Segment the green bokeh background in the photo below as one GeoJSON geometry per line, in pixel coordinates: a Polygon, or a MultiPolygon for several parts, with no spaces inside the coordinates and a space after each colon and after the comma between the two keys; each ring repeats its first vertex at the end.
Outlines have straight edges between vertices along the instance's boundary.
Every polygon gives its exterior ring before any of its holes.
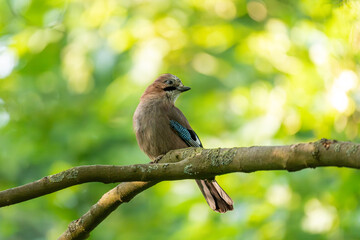
{"type": "MultiPolygon", "coordinates": [[[[324,137],[359,142],[360,100],[359,82],[360,36],[359,1],[346,1],[210,0],[184,1],[148,0],[70,0],[66,1],[42,0],[0,0],[0,190],[27,183],[74,166],[93,164],[124,164],[144,163],[150,161],[138,148],[132,128],[132,115],[144,90],[159,74],[168,72],[177,75],[191,90],[180,97],[177,103],[207,148],[261,145],[279,145],[310,141],[324,137]]],[[[354,170],[334,168],[327,168],[290,173],[270,171],[247,174],[240,173],[217,177],[219,182],[234,200],[235,210],[223,215],[210,211],[194,181],[163,182],[144,192],[109,216],[91,235],[91,239],[299,239],[360,239],[359,172],[354,170]]],[[[84,214],[113,184],[89,183],[63,190],[37,199],[0,209],[0,239],[20,240],[25,239],[56,239],[66,228],[69,223],[84,214]]]]}

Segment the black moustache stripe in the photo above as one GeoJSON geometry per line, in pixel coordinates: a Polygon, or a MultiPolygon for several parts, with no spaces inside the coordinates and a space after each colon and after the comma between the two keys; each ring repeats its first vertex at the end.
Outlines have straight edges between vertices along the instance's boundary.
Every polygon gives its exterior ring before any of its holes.
{"type": "Polygon", "coordinates": [[[176,87],[168,87],[164,88],[164,91],[171,91],[176,90],[176,87]]]}

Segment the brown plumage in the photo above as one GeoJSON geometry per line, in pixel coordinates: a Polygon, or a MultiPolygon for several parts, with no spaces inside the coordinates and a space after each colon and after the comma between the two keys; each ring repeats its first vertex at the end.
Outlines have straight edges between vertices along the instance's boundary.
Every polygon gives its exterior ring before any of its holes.
{"type": "MultiPolygon", "coordinates": [[[[133,120],[133,124],[139,146],[152,160],[167,153],[168,151],[176,149],[185,148],[190,146],[197,147],[203,147],[198,137],[183,114],[174,104],[177,98],[181,93],[190,89],[182,84],[179,78],[171,74],[163,74],[149,86],[141,97],[140,102],[134,114],[133,120]],[[188,136],[191,136],[190,143],[181,137],[178,132],[174,129],[170,123],[171,121],[175,121],[182,126],[182,130],[188,131],[188,136]]],[[[223,213],[233,209],[233,201],[218,184],[215,180],[196,180],[197,183],[209,206],[215,211],[223,213]]]]}

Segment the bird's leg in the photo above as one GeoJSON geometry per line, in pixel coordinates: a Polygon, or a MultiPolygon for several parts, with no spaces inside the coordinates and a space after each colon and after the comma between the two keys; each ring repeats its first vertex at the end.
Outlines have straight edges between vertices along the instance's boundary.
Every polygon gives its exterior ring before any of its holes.
{"type": "Polygon", "coordinates": [[[150,163],[150,164],[154,164],[159,162],[162,158],[164,155],[163,153],[162,155],[160,155],[157,157],[151,162],[150,163]]]}

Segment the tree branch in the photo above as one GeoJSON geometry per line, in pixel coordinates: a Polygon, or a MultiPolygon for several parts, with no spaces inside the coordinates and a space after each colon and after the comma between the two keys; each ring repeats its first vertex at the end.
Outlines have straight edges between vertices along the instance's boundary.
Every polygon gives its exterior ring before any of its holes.
{"type": "MultiPolygon", "coordinates": [[[[310,167],[314,168],[318,166],[332,166],[356,168],[358,169],[360,165],[360,158],[358,153],[359,144],[343,142],[339,142],[323,139],[313,143],[299,144],[280,147],[259,147],[205,150],[196,148],[198,149],[179,150],[168,153],[165,157],[161,159],[161,162],[182,160],[181,164],[170,165],[162,164],[139,165],[135,168],[141,167],[143,175],[143,179],[154,177],[153,175],[159,174],[164,178],[165,174],[161,175],[160,169],[164,168],[171,173],[176,174],[166,179],[175,179],[179,176],[186,176],[186,178],[197,178],[207,176],[213,176],[214,172],[220,174],[235,171],[250,172],[260,170],[282,170],[295,171],[310,167]],[[173,167],[180,168],[182,175],[178,172],[173,172],[173,167]]],[[[61,235],[60,240],[81,239],[86,239],[91,231],[123,202],[131,200],[135,195],[157,183],[158,182],[133,182],[121,184],[107,193],[84,215],[79,219],[71,223],[66,231],[61,235]]]]}
{"type": "Polygon", "coordinates": [[[124,202],[128,202],[135,196],[139,193],[156,184],[158,182],[131,182],[129,183],[122,183],[105,194],[101,198],[98,202],[91,207],[87,213],[86,213],[80,218],[70,223],[67,229],[57,240],[64,240],[87,239],[89,236],[91,231],[96,227],[113,211],[124,202]]]}
{"type": "Polygon", "coordinates": [[[281,170],[296,171],[301,169],[328,166],[346,167],[360,169],[360,163],[359,144],[348,142],[340,142],[324,139],[314,142],[284,146],[263,146],[243,148],[217,149],[213,149],[191,148],[172,151],[165,155],[158,164],[142,164],[123,166],[100,165],[82,166],[72,168],[54,175],[51,175],[34,182],[0,192],[0,207],[6,206],[24,201],[57,191],[78,184],[89,182],[100,182],[107,183],[137,181],[156,181],[190,179],[201,179],[210,178],[218,175],[235,172],[250,172],[262,170],[281,170]]]}
{"type": "Polygon", "coordinates": [[[101,182],[106,183],[130,181],[148,181],[146,182],[134,182],[122,183],[102,196],[100,200],[92,206],[90,210],[79,219],[70,223],[67,230],[58,239],[86,239],[94,228],[99,224],[113,211],[124,202],[128,202],[137,194],[163,180],[196,179],[204,179],[231,172],[250,172],[262,170],[281,170],[296,171],[306,168],[329,166],[345,167],[359,169],[360,163],[359,144],[347,142],[338,142],[334,140],[322,139],[316,142],[305,143],[286,146],[269,146],[242,148],[218,149],[189,148],[172,151],[167,154],[156,164],[142,164],[126,166],[116,166],[100,165],[75,167],[59,173],[45,177],[37,181],[21,186],[0,192],[0,206],[6,206],[31,199],[75,185],[88,182],[101,182]]]}

